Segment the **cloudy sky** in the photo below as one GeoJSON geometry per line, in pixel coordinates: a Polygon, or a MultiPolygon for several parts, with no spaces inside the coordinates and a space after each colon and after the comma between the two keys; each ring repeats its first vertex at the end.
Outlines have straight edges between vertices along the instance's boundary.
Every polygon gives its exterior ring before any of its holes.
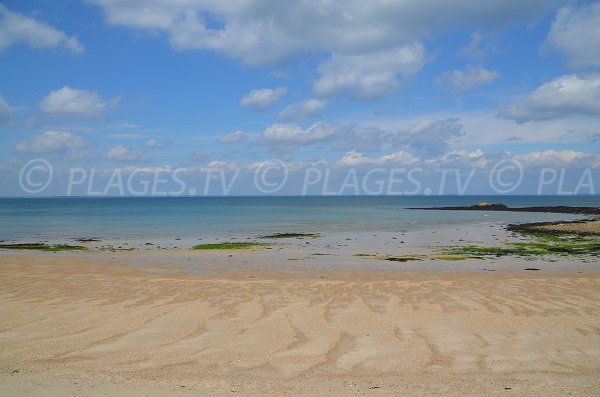
{"type": "MultiPolygon", "coordinates": [[[[556,167],[572,170],[600,171],[600,2],[541,0],[489,0],[475,4],[472,0],[339,0],[307,0],[288,2],[277,0],[131,0],[37,1],[18,0],[0,2],[0,195],[20,195],[18,173],[29,160],[43,158],[52,164],[57,178],[68,178],[70,168],[99,169],[105,175],[114,169],[222,169],[227,172],[252,170],[264,162],[279,158],[295,171],[315,164],[339,171],[345,167],[402,166],[440,167],[451,160],[464,169],[486,169],[499,160],[516,159],[526,167],[556,167]]],[[[59,187],[45,193],[62,194],[59,187]]]]}

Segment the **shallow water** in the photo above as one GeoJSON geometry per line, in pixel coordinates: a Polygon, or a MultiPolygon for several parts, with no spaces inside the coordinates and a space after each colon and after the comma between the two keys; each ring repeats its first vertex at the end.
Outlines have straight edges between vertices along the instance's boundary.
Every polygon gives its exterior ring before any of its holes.
{"type": "Polygon", "coordinates": [[[431,229],[440,226],[488,223],[510,223],[573,219],[578,217],[562,214],[454,211],[431,211],[409,210],[408,207],[471,205],[483,200],[490,202],[501,202],[511,206],[548,206],[553,205],[600,206],[600,200],[597,196],[555,197],[544,196],[462,197],[455,196],[397,197],[183,197],[175,198],[149,197],[119,198],[0,198],[0,240],[49,240],[78,238],[125,239],[133,240],[231,236],[254,236],[276,232],[316,232],[326,234],[350,232],[400,232],[431,229]]]}

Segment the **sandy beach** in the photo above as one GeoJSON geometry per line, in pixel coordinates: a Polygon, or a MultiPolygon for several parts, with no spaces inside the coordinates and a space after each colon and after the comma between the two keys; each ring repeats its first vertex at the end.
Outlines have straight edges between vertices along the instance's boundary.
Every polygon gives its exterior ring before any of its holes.
{"type": "Polygon", "coordinates": [[[161,267],[131,267],[124,258],[111,261],[89,260],[83,255],[20,255],[0,257],[0,394],[13,396],[180,395],[390,395],[398,393],[428,395],[532,395],[592,395],[600,393],[600,273],[506,272],[281,272],[245,269],[212,276],[192,275],[161,267]]]}

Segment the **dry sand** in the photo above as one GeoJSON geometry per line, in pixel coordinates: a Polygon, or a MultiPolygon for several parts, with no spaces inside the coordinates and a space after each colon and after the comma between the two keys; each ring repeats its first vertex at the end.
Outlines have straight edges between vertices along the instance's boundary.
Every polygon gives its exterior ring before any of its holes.
{"type": "Polygon", "coordinates": [[[179,274],[163,270],[99,264],[81,256],[19,255],[0,257],[0,396],[191,395],[334,395],[475,395],[600,395],[600,273],[371,272],[304,273],[239,270],[216,276],[179,274]]]}

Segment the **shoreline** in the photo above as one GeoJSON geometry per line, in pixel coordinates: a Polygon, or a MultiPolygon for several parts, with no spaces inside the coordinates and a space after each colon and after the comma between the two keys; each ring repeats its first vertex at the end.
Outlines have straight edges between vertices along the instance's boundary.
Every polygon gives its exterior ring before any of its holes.
{"type": "MultiPolygon", "coordinates": [[[[108,241],[78,241],[90,250],[53,252],[22,250],[0,250],[0,393],[13,396],[114,395],[145,395],[151,397],[206,395],[278,396],[284,394],[303,396],[392,395],[488,395],[508,392],[512,395],[599,395],[600,353],[600,270],[596,252],[565,255],[566,245],[598,240],[593,236],[561,236],[545,240],[498,223],[481,223],[407,232],[343,233],[332,235],[283,235],[287,238],[254,239],[269,246],[236,245],[244,249],[190,249],[197,241],[174,241],[151,247],[115,241],[113,250],[92,249],[108,241]],[[504,254],[502,250],[560,248],[547,254],[504,254]],[[442,252],[459,247],[479,250],[475,253],[455,253],[441,260],[442,252]]],[[[224,239],[200,241],[218,248],[228,247],[224,239]]],[[[552,224],[584,225],[586,221],[552,224]]]]}
{"type": "MultiPolygon", "coordinates": [[[[463,272],[468,271],[521,271],[528,268],[546,271],[590,271],[595,269],[593,251],[577,252],[567,255],[568,249],[553,252],[555,246],[548,246],[551,250],[545,255],[539,255],[538,250],[517,250],[513,253],[510,248],[528,246],[539,248],[546,241],[537,241],[539,236],[512,230],[510,225],[494,223],[481,223],[472,225],[456,225],[410,232],[346,233],[305,237],[262,239],[223,238],[219,239],[166,241],[155,244],[120,241],[96,241],[76,242],[83,249],[67,250],[60,249],[66,241],[56,241],[57,246],[49,245],[51,253],[41,249],[0,249],[0,257],[21,256],[54,256],[67,258],[80,257],[84,260],[96,260],[102,262],[125,261],[134,263],[138,266],[164,266],[177,267],[192,274],[212,274],[233,269],[255,269],[284,272],[289,271],[417,271],[463,272]],[[192,249],[198,242],[219,249],[192,249]],[[238,249],[227,248],[231,244],[242,247],[238,249]]],[[[576,247],[584,242],[569,237],[559,242],[564,248],[576,247]]],[[[560,222],[556,224],[583,225],[587,223],[560,222]]],[[[594,236],[588,236],[592,243],[597,242],[594,236]]]]}

